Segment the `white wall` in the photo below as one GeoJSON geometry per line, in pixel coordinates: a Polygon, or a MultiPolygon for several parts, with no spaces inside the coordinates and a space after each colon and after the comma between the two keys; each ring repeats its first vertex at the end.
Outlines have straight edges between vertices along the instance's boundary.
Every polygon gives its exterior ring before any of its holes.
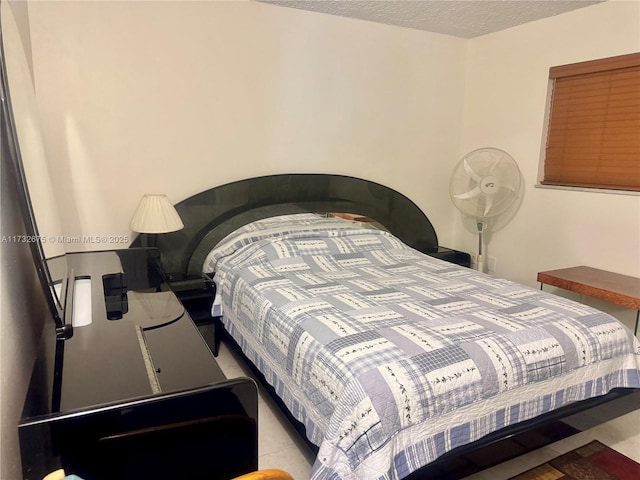
{"type": "MultiPolygon", "coordinates": [[[[636,196],[535,188],[542,150],[549,67],[604,57],[640,51],[640,1],[610,1],[478,38],[470,41],[467,72],[464,119],[460,153],[465,153],[481,146],[490,145],[502,148],[516,158],[524,177],[524,198],[520,209],[507,226],[493,234],[486,253],[497,258],[497,275],[535,286],[536,272],[578,265],[586,265],[629,275],[640,276],[640,196],[636,196]]],[[[457,228],[454,244],[468,251],[477,251],[476,237],[463,228],[457,228]]],[[[630,324],[634,312],[625,311],[626,324],[630,324]]]]}
{"type": "MultiPolygon", "coordinates": [[[[448,36],[252,2],[36,2],[29,4],[36,83],[59,202],[66,236],[128,234],[129,220],[142,193],[166,192],[173,203],[207,188],[243,178],[274,173],[335,173],[363,177],[396,188],[416,202],[430,217],[445,244],[452,236],[455,220],[445,181],[457,156],[462,118],[466,41],[448,36]]],[[[105,245],[71,245],[68,249],[104,249],[105,245]]]]}

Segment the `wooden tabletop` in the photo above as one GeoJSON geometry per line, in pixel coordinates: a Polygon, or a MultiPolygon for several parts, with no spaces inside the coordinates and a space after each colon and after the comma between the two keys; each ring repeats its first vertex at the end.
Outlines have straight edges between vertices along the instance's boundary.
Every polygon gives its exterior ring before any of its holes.
{"type": "Polygon", "coordinates": [[[603,300],[636,310],[640,310],[640,278],[620,274],[585,266],[574,267],[542,272],[538,272],[537,281],[541,283],[558,287],[567,290],[603,300]]]}

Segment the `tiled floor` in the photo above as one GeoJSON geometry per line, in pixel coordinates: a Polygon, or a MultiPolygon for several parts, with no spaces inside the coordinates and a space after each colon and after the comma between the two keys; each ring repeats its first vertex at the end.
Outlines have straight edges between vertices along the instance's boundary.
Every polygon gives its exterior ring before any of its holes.
{"type": "MultiPolygon", "coordinates": [[[[297,480],[307,480],[315,457],[313,453],[303,441],[298,434],[271,399],[260,387],[258,404],[259,468],[277,468],[287,471],[297,480]]],[[[243,362],[236,359],[233,352],[222,342],[217,359],[219,365],[228,378],[243,376],[253,377],[252,373],[243,362]]]]}
{"type": "MultiPolygon", "coordinates": [[[[577,434],[465,478],[465,480],[505,480],[595,439],[640,462],[640,395],[631,395],[599,407],[596,411],[576,415],[564,421],[583,431],[577,434]],[[616,418],[623,411],[630,412],[616,418]],[[602,423],[602,419],[612,419],[602,423]]],[[[279,468],[287,471],[297,480],[307,480],[314,460],[314,455],[268,396],[261,391],[259,402],[259,468],[279,468]]],[[[243,362],[238,360],[233,353],[223,342],[217,360],[227,377],[252,376],[251,371],[247,369],[243,362]]]]}

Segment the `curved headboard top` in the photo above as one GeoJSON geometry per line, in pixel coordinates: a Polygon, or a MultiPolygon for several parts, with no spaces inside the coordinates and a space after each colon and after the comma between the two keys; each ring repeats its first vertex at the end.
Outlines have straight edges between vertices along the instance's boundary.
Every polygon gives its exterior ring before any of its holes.
{"type": "MultiPolygon", "coordinates": [[[[377,183],[353,177],[328,174],[281,174],[246,179],[215,187],[179,202],[176,206],[185,226],[183,230],[157,236],[157,246],[161,249],[163,266],[166,272],[196,274],[201,273],[202,262],[214,244],[235,229],[249,222],[277,215],[306,212],[339,212],[359,214],[374,219],[408,245],[424,252],[435,250],[438,246],[437,235],[430,221],[415,203],[395,190],[377,183]]],[[[138,238],[132,246],[138,243],[138,238]]]]}

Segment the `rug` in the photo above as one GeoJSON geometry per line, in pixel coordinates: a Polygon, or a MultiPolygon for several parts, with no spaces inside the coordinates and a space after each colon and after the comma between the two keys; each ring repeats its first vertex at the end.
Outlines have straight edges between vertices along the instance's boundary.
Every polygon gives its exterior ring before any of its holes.
{"type": "Polygon", "coordinates": [[[618,452],[597,441],[592,441],[590,443],[558,457],[544,464],[511,478],[511,480],[640,480],[640,464],[618,452]]]}

